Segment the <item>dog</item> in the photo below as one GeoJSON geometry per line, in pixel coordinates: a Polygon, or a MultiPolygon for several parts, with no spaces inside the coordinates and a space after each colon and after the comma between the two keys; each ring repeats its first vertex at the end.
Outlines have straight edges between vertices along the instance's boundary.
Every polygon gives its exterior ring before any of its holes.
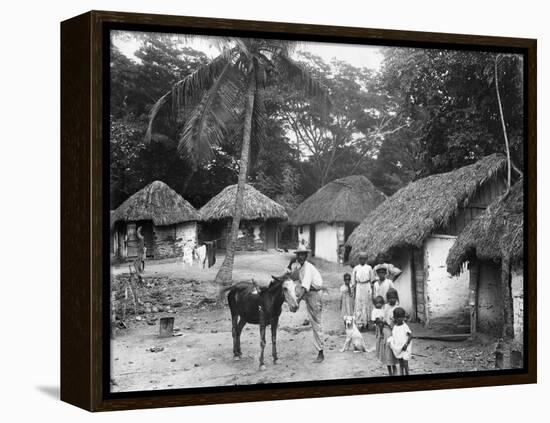
{"type": "Polygon", "coordinates": [[[350,349],[351,346],[353,346],[353,352],[371,352],[372,350],[367,348],[366,344],[355,322],[355,316],[344,316],[343,318],[345,325],[346,339],[343,348],[339,351],[344,352],[350,349]]]}

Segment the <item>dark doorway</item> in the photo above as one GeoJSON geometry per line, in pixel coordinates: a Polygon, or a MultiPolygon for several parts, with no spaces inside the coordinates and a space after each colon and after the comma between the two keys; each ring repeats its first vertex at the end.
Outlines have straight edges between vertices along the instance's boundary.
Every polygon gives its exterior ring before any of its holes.
{"type": "Polygon", "coordinates": [[[316,242],[315,224],[311,224],[309,225],[310,231],[310,243],[311,255],[314,256],[315,256],[315,244],[316,246],[315,240],[316,242]]]}
{"type": "Polygon", "coordinates": [[[269,249],[273,249],[277,248],[277,224],[276,222],[272,220],[268,220],[265,224],[265,228],[266,234],[265,233],[266,244],[266,248],[269,249]]]}
{"type": "Polygon", "coordinates": [[[358,225],[358,223],[350,222],[345,222],[344,227],[344,242],[346,242],[353,231],[358,225]]]}

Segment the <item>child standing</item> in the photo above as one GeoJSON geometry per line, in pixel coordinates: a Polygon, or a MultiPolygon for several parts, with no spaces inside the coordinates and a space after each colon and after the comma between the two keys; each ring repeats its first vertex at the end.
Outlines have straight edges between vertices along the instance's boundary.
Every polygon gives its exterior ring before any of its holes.
{"type": "Polygon", "coordinates": [[[398,360],[400,368],[400,375],[409,375],[409,371],[408,362],[411,357],[411,351],[412,333],[406,322],[405,324],[406,313],[404,309],[400,307],[396,307],[393,311],[393,316],[394,324],[391,337],[387,341],[393,353],[398,360]]]}
{"type": "Polygon", "coordinates": [[[354,316],[354,299],[353,292],[351,286],[351,276],[348,272],[343,275],[344,283],[340,288],[340,297],[341,295],[340,304],[340,315],[342,319],[345,316],[354,316]]]}
{"type": "Polygon", "coordinates": [[[373,300],[374,304],[374,308],[371,315],[371,320],[375,328],[376,344],[376,356],[381,359],[383,348],[384,346],[382,336],[382,332],[384,321],[384,313],[383,309],[384,305],[384,299],[382,296],[378,296],[373,300]]]}
{"type": "Polygon", "coordinates": [[[394,325],[393,314],[394,309],[397,307],[398,297],[398,293],[394,288],[390,288],[387,292],[386,297],[386,303],[383,309],[384,314],[383,318],[382,343],[380,355],[381,362],[386,365],[390,376],[396,375],[398,361],[388,343],[388,339],[392,336],[392,329],[394,325]]]}

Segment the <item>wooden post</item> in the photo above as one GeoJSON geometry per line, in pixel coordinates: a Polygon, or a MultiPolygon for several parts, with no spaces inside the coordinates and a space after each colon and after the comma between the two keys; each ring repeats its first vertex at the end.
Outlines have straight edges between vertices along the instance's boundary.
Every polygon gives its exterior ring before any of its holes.
{"type": "Polygon", "coordinates": [[[163,317],[160,319],[159,330],[159,337],[164,338],[173,336],[174,328],[174,317],[163,317]]]}
{"type": "Polygon", "coordinates": [[[469,296],[470,318],[470,335],[473,336],[477,333],[478,305],[479,289],[480,265],[477,259],[472,259],[469,264],[470,282],[469,280],[470,287],[469,296]]]}
{"type": "Polygon", "coordinates": [[[501,269],[501,292],[503,304],[503,319],[504,323],[503,328],[503,338],[507,340],[513,339],[514,335],[513,330],[513,307],[510,283],[511,272],[510,257],[507,255],[502,258],[501,269]]]}

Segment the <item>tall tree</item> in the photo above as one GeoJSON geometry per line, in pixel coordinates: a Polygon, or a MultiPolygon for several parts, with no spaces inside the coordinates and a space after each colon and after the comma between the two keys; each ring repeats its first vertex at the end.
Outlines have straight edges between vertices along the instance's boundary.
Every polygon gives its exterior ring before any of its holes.
{"type": "MultiPolygon", "coordinates": [[[[415,128],[410,141],[417,145],[415,162],[421,163],[422,172],[415,177],[447,171],[471,163],[488,154],[495,152],[505,152],[498,101],[490,78],[494,78],[495,53],[451,50],[389,48],[384,50],[384,60],[380,73],[381,83],[399,104],[399,111],[414,123],[415,128]]],[[[521,169],[523,161],[521,145],[523,137],[523,102],[521,66],[521,56],[512,54],[508,60],[499,62],[499,81],[502,106],[506,117],[506,127],[510,144],[511,160],[521,169]]]]}
{"type": "Polygon", "coordinates": [[[330,89],[333,106],[328,120],[321,118],[300,93],[294,91],[285,83],[275,87],[274,97],[279,104],[278,112],[288,131],[293,134],[297,148],[302,158],[302,173],[313,178],[315,190],[335,178],[357,173],[368,173],[369,164],[376,155],[385,137],[408,126],[395,111],[395,105],[387,95],[378,89],[374,71],[366,68],[357,68],[345,62],[334,59],[329,64],[321,58],[306,52],[300,52],[301,63],[330,89]]]}
{"type": "Polygon", "coordinates": [[[242,138],[235,206],[225,258],[216,276],[216,282],[226,282],[231,281],[237,236],[242,214],[244,188],[247,178],[251,141],[252,137],[261,138],[265,121],[265,106],[262,95],[268,81],[268,74],[274,72],[294,82],[309,95],[317,98],[322,108],[328,108],[330,104],[327,90],[301,67],[290,58],[291,43],[274,40],[227,38],[220,38],[220,55],[177,83],[157,101],[152,110],[147,139],[151,138],[155,122],[164,117],[175,124],[185,122],[179,132],[178,150],[182,154],[190,156],[195,163],[212,157],[213,151],[221,145],[228,136],[228,124],[235,121],[242,122],[242,138]],[[190,117],[181,119],[188,112],[190,117]]]}

